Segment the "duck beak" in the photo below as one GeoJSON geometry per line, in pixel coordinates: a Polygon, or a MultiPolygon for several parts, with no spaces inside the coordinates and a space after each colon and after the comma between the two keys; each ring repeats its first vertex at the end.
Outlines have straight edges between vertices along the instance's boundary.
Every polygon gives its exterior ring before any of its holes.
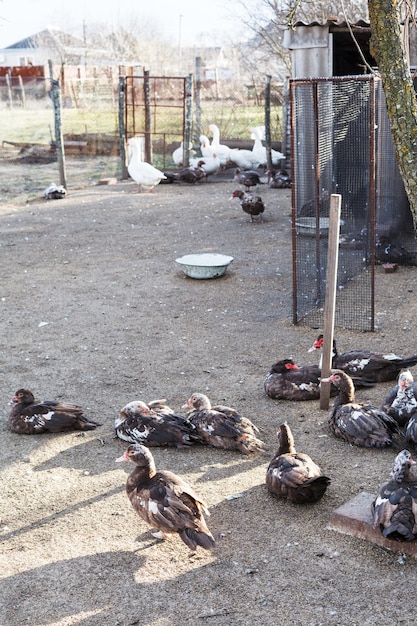
{"type": "Polygon", "coordinates": [[[124,452],[124,454],[116,459],[115,458],[115,462],[120,462],[129,461],[129,456],[128,458],[127,452],[124,452]]]}

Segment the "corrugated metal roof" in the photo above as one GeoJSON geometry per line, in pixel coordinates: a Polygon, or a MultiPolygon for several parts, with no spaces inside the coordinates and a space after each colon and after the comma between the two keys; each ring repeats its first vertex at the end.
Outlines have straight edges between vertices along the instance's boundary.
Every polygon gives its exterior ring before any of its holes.
{"type": "Polygon", "coordinates": [[[294,27],[303,26],[305,27],[322,26],[322,27],[327,26],[330,28],[334,27],[341,28],[348,28],[349,26],[353,29],[358,28],[370,28],[370,22],[361,19],[355,22],[349,22],[336,18],[328,18],[325,20],[315,20],[310,22],[298,21],[294,23],[294,27]]]}

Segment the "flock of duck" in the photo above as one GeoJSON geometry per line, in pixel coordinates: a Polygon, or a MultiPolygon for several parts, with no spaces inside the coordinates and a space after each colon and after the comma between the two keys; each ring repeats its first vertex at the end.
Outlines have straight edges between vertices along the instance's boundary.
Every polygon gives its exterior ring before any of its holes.
{"type": "MultiPolygon", "coordinates": [[[[141,153],[141,146],[138,138],[133,137],[128,140],[128,150],[129,154],[128,171],[130,176],[138,185],[138,191],[152,191],[154,187],[161,183],[170,183],[179,182],[192,184],[207,181],[209,176],[214,175],[229,167],[234,167],[233,181],[244,187],[244,191],[235,189],[230,199],[238,198],[243,211],[251,216],[251,221],[262,221],[262,217],[265,207],[261,196],[251,193],[250,188],[265,183],[261,179],[258,168],[264,168],[267,179],[266,183],[272,188],[291,188],[291,178],[286,170],[280,168],[281,161],[285,158],[285,154],[271,149],[271,163],[279,169],[266,169],[268,161],[266,148],[262,145],[262,137],[263,127],[256,127],[251,129],[251,135],[254,141],[252,150],[232,148],[220,142],[220,135],[219,128],[214,124],[210,124],[208,128],[212,136],[211,140],[205,135],[201,135],[199,139],[201,156],[194,157],[195,152],[190,145],[188,150],[191,156],[189,160],[190,165],[175,172],[162,172],[143,160],[141,153]]],[[[184,155],[183,143],[171,154],[175,164],[179,167],[183,165],[184,155]]]]}
{"type": "MultiPolygon", "coordinates": [[[[169,471],[156,469],[150,448],[158,446],[181,447],[203,445],[240,452],[246,455],[256,453],[266,454],[264,442],[259,438],[259,430],[253,422],[231,407],[212,404],[205,394],[193,393],[177,414],[163,399],[146,403],[140,400],[130,402],[121,409],[114,423],[116,437],[131,444],[117,461],[130,461],[134,466],[127,479],[126,492],[135,512],[156,531],[153,536],[164,539],[176,533],[190,549],[213,549],[216,544],[205,519],[209,514],[207,505],[182,478],[169,471]]],[[[331,394],[336,396],[328,415],[328,424],[332,433],[350,444],[369,448],[400,447],[406,442],[417,448],[417,387],[409,368],[417,363],[417,354],[406,358],[357,349],[339,355],[334,342],[331,376],[322,379],[320,365],[297,366],[291,359],[284,359],[274,364],[264,382],[265,394],[274,399],[301,401],[318,399],[320,392],[320,384],[325,381],[331,385],[331,394]],[[379,407],[355,402],[355,386],[371,386],[378,382],[398,380],[379,407]]],[[[277,428],[278,449],[270,461],[266,471],[265,482],[270,493],[299,505],[318,501],[325,493],[330,480],[308,454],[297,452],[289,425],[285,422],[277,428]]],[[[417,540],[417,477],[410,471],[415,462],[408,450],[402,449],[394,461],[390,480],[382,485],[372,505],[373,524],[386,537],[407,541],[417,540]]],[[[84,416],[82,407],[76,404],[51,401],[36,402],[32,391],[19,389],[12,400],[13,407],[9,416],[9,429],[18,434],[51,433],[74,430],[87,431],[101,425],[84,416]]],[[[321,334],[309,350],[319,350],[324,342],[321,334]]]]}

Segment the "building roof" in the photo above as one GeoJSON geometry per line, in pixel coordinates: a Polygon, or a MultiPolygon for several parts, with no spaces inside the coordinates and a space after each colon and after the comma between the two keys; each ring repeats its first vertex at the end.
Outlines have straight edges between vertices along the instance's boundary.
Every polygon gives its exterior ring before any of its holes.
{"type": "Polygon", "coordinates": [[[354,29],[357,28],[370,28],[370,23],[362,19],[355,22],[348,22],[344,20],[337,18],[330,17],[325,20],[314,20],[310,22],[299,21],[295,22],[294,26],[308,26],[306,27],[315,26],[324,26],[335,27],[339,29],[345,28],[349,28],[349,26],[354,29]]]}
{"type": "Polygon", "coordinates": [[[43,30],[8,46],[5,48],[6,50],[19,49],[32,49],[52,47],[56,48],[59,45],[66,48],[79,48],[85,45],[82,39],[69,34],[55,27],[49,26],[43,30]]]}

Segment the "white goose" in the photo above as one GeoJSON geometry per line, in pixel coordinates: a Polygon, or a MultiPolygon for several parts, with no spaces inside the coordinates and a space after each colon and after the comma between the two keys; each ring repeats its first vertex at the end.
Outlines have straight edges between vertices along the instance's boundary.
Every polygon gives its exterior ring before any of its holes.
{"type": "Polygon", "coordinates": [[[190,159],[190,166],[196,167],[200,163],[202,168],[206,173],[208,175],[213,175],[218,173],[221,168],[221,162],[218,156],[215,153],[213,156],[203,157],[194,158],[190,159]]]}
{"type": "MultiPolygon", "coordinates": [[[[251,133],[251,137],[254,141],[252,152],[256,158],[258,165],[265,166],[267,165],[267,155],[266,148],[262,145],[261,135],[259,127],[255,127],[250,129],[251,133]]],[[[280,164],[280,161],[285,158],[285,155],[275,150],[271,149],[271,156],[272,164],[276,165],[280,164]]]]}
{"type": "Polygon", "coordinates": [[[229,161],[233,163],[241,170],[250,170],[258,168],[258,163],[255,156],[251,150],[234,148],[230,150],[229,161]]]}
{"type": "Polygon", "coordinates": [[[200,145],[200,149],[201,153],[204,158],[212,158],[215,152],[213,147],[211,146],[210,141],[208,137],[204,135],[200,135],[199,139],[200,145]]]}
{"type": "Polygon", "coordinates": [[[155,168],[148,163],[141,160],[141,147],[138,138],[133,137],[128,140],[129,157],[128,172],[131,178],[139,185],[138,192],[146,191],[151,192],[155,186],[159,184],[162,180],[167,178],[163,172],[155,168]]]}
{"type": "MultiPolygon", "coordinates": [[[[173,151],[172,156],[174,162],[177,167],[179,167],[183,165],[184,157],[184,142],[181,142],[180,146],[175,150],[173,151]]],[[[190,156],[194,156],[196,151],[192,149],[192,144],[190,141],[189,146],[189,152],[190,156]]]]}
{"type": "Polygon", "coordinates": [[[228,163],[230,154],[230,148],[226,145],[220,143],[220,132],[218,126],[214,124],[209,124],[209,130],[213,136],[211,143],[211,147],[220,160],[223,167],[228,163]]]}

